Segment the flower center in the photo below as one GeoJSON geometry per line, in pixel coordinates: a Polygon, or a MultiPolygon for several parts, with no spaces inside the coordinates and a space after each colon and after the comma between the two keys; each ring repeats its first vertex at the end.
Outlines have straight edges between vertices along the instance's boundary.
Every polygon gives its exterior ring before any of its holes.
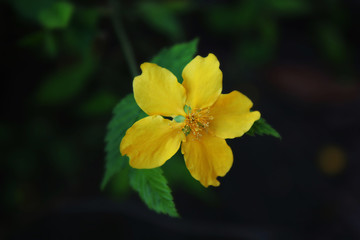
{"type": "Polygon", "coordinates": [[[210,110],[209,108],[205,108],[203,109],[195,109],[188,111],[184,121],[185,125],[183,129],[182,130],[186,136],[191,133],[197,138],[201,137],[203,133],[203,131],[207,131],[208,126],[209,127],[210,123],[213,118],[210,114],[210,110]]]}

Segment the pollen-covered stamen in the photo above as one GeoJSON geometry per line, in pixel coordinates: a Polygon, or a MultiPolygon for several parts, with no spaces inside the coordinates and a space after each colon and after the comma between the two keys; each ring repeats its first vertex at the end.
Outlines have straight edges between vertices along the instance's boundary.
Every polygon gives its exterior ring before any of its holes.
{"type": "Polygon", "coordinates": [[[208,108],[204,108],[206,109],[194,109],[187,113],[187,115],[184,122],[185,122],[185,127],[183,128],[183,132],[187,135],[191,133],[197,138],[198,138],[202,137],[203,131],[207,131],[208,126],[209,127],[210,123],[213,118],[210,114],[210,109],[208,108]]]}

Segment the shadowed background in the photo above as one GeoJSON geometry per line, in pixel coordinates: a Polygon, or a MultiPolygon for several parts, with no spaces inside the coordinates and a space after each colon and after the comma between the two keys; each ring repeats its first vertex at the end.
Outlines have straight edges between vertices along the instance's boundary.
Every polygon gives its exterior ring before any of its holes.
{"type": "Polygon", "coordinates": [[[352,0],[262,0],[224,1],[108,1],[4,0],[0,2],[2,70],[0,137],[2,157],[0,163],[1,198],[0,239],[111,239],[139,239],[151,236],[162,239],[360,239],[360,136],[359,23],[359,2],[352,0]],[[132,91],[132,71],[128,66],[127,51],[133,51],[138,73],[141,62],[147,61],[164,47],[190,40],[199,37],[199,55],[206,56],[210,51],[218,57],[224,77],[224,93],[237,89],[252,99],[255,108],[282,136],[282,140],[269,137],[244,137],[227,141],[234,151],[234,166],[222,180],[219,188],[202,188],[190,175],[182,162],[166,163],[163,169],[168,178],[181,219],[172,219],[149,211],[128,185],[126,175],[117,175],[102,193],[99,186],[104,173],[104,138],[113,107],[123,97],[132,91]],[[119,32],[125,32],[130,44],[124,46],[118,36],[119,32]],[[121,22],[117,26],[112,19],[114,15],[121,22]]]}

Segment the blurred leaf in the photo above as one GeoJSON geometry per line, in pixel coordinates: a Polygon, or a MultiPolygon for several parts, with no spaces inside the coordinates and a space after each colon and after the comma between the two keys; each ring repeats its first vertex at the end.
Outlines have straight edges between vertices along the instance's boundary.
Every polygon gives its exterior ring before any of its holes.
{"type": "Polygon", "coordinates": [[[121,156],[119,149],[120,143],[125,134],[126,130],[132,126],[136,121],[146,116],[146,115],[137,105],[134,99],[133,94],[129,94],[121,100],[113,110],[113,117],[108,126],[108,131],[105,139],[106,143],[106,159],[105,174],[100,188],[104,189],[106,185],[112,177],[123,169],[128,165],[128,156],[121,156]]]}
{"type": "Polygon", "coordinates": [[[16,151],[12,151],[7,158],[8,170],[13,178],[22,179],[27,179],[36,174],[36,172],[38,169],[39,161],[36,157],[34,153],[34,150],[29,147],[27,147],[23,146],[22,148],[16,151]]]}
{"type": "Polygon", "coordinates": [[[35,32],[25,36],[21,38],[18,42],[19,46],[29,48],[38,52],[39,52],[38,48],[42,49],[41,53],[43,53],[44,52],[47,56],[52,57],[56,57],[58,52],[58,48],[56,40],[54,35],[51,31],[43,30],[41,31],[35,32]]]}
{"type": "Polygon", "coordinates": [[[225,5],[218,5],[209,10],[209,12],[206,16],[208,19],[209,24],[209,28],[218,32],[222,33],[226,32],[232,34],[236,30],[242,30],[251,29],[256,23],[261,11],[262,11],[262,6],[256,1],[251,0],[249,1],[243,1],[239,2],[235,5],[231,6],[225,5]]]}
{"type": "Polygon", "coordinates": [[[149,24],[155,29],[167,36],[169,36],[174,40],[180,40],[183,35],[183,31],[182,27],[180,23],[176,17],[174,11],[173,11],[165,5],[161,3],[151,2],[147,1],[143,1],[138,4],[139,16],[143,17],[145,21],[149,24]]]}
{"type": "Polygon", "coordinates": [[[48,105],[55,104],[59,104],[74,97],[77,93],[81,91],[85,84],[88,79],[89,81],[91,74],[96,70],[96,60],[94,56],[90,53],[82,58],[80,62],[76,63],[69,67],[59,70],[53,74],[47,77],[44,82],[39,88],[36,94],[36,98],[40,103],[48,105]]]}
{"type": "Polygon", "coordinates": [[[99,10],[91,8],[77,8],[76,13],[72,19],[72,23],[69,27],[64,30],[62,35],[62,39],[64,43],[64,50],[82,54],[85,54],[92,45],[99,30],[97,25],[99,20],[100,15],[99,10]]]}
{"type": "Polygon", "coordinates": [[[86,27],[92,29],[96,27],[97,25],[101,14],[99,8],[92,8],[86,7],[88,8],[81,8],[77,9],[77,19],[81,26],[86,27]]]}
{"type": "Polygon", "coordinates": [[[49,29],[66,28],[70,20],[74,10],[74,7],[71,3],[67,2],[55,2],[51,7],[44,9],[42,9],[39,13],[38,18],[39,22],[46,28],[49,29]]]}
{"type": "Polygon", "coordinates": [[[267,0],[267,4],[269,5],[271,9],[279,14],[287,15],[291,15],[291,16],[305,13],[309,12],[310,8],[310,5],[304,0],[267,0]]]}
{"type": "Polygon", "coordinates": [[[149,208],[154,210],[158,213],[168,214],[170,216],[175,217],[179,216],[176,210],[170,188],[168,187],[166,178],[163,176],[163,172],[160,167],[153,169],[131,169],[130,176],[130,184],[139,194],[142,200],[146,203],[149,208]]]}
{"type": "Polygon", "coordinates": [[[247,63],[254,65],[258,65],[263,64],[273,57],[277,41],[277,36],[278,32],[276,23],[271,19],[259,17],[257,21],[259,23],[251,31],[256,31],[257,35],[249,34],[239,43],[239,57],[247,63]]]}
{"type": "Polygon", "coordinates": [[[182,13],[190,11],[193,7],[193,2],[190,0],[172,0],[170,1],[166,1],[161,3],[167,7],[167,8],[176,13],[182,13]]]}
{"type": "Polygon", "coordinates": [[[316,30],[318,34],[318,37],[320,45],[327,58],[331,60],[334,63],[340,65],[347,64],[348,53],[346,45],[346,43],[343,38],[343,36],[339,28],[337,28],[334,26],[327,24],[320,24],[317,28],[316,30]]]}
{"type": "Polygon", "coordinates": [[[46,32],[44,36],[45,37],[44,41],[45,39],[44,45],[45,51],[49,57],[55,57],[57,54],[57,47],[54,35],[50,32],[46,32]]]}
{"type": "Polygon", "coordinates": [[[280,134],[268,124],[264,118],[260,118],[259,120],[255,121],[253,125],[250,130],[245,134],[247,134],[251,136],[259,135],[261,136],[265,135],[269,135],[278,138],[282,139],[281,138],[280,134]]]}
{"type": "Polygon", "coordinates": [[[115,96],[111,93],[107,92],[99,92],[93,96],[84,103],[82,105],[80,108],[80,112],[83,114],[88,115],[99,115],[107,113],[111,111],[115,105],[117,101],[117,97],[115,96]]]}
{"type": "Polygon", "coordinates": [[[182,77],[181,75],[184,68],[193,58],[197,51],[198,39],[193,40],[188,42],[174,45],[170,48],[165,48],[159,52],[156,56],[152,58],[151,62],[157,64],[162,67],[166,68],[172,72],[177,78],[180,83],[182,83],[182,77]]]}
{"type": "Polygon", "coordinates": [[[6,208],[6,210],[9,210],[20,209],[21,207],[24,203],[26,201],[25,192],[21,185],[15,181],[11,181],[4,184],[4,185],[2,189],[2,204],[5,204],[6,208]]]}
{"type": "Polygon", "coordinates": [[[40,12],[44,9],[51,7],[56,0],[9,0],[9,1],[20,15],[26,18],[36,21],[40,12]]]}
{"type": "Polygon", "coordinates": [[[48,155],[48,159],[51,160],[51,164],[52,164],[55,170],[54,172],[57,172],[64,176],[71,177],[69,176],[74,176],[74,175],[79,167],[79,162],[77,156],[76,158],[76,153],[73,147],[73,145],[67,141],[62,140],[58,140],[54,142],[53,142],[47,147],[48,155]]]}
{"type": "Polygon", "coordinates": [[[18,44],[22,47],[34,47],[45,44],[44,43],[45,33],[44,31],[38,31],[40,32],[35,32],[25,36],[21,38],[18,42],[18,44]]]}

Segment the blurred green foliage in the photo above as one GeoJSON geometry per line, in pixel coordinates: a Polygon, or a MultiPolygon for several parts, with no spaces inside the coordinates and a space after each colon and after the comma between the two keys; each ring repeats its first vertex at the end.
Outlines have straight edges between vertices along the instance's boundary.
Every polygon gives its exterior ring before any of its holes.
{"type": "MultiPolygon", "coordinates": [[[[81,177],[86,166],[97,166],[101,170],[102,164],[104,126],[110,117],[111,110],[119,99],[131,91],[131,78],[111,24],[110,15],[112,8],[107,1],[7,0],[1,2],[14,21],[7,23],[13,31],[9,42],[15,42],[13,52],[23,51],[28,65],[36,69],[23,79],[16,79],[15,84],[25,81],[24,88],[28,88],[28,93],[18,97],[22,108],[6,115],[0,122],[0,140],[4,147],[6,160],[0,163],[6,174],[2,179],[5,183],[4,192],[7,207],[20,209],[43,201],[67,186],[71,188],[81,184],[81,177]],[[99,152],[100,156],[93,156],[93,152],[99,152]]],[[[231,53],[229,64],[235,64],[229,73],[241,79],[252,70],[259,71],[273,60],[277,60],[286,30],[283,25],[288,22],[300,22],[309,33],[309,40],[315,54],[322,56],[323,63],[336,73],[349,74],[356,72],[351,34],[355,32],[351,27],[352,19],[345,4],[339,0],[314,1],[306,0],[278,0],[208,1],[159,0],[155,1],[122,1],[121,15],[124,27],[128,32],[137,58],[143,62],[165,45],[200,36],[208,37],[202,39],[204,52],[225,50],[231,53]],[[220,39],[225,44],[217,49],[207,49],[220,39]]],[[[213,201],[216,195],[210,190],[204,190],[189,174],[180,158],[175,158],[162,167],[170,185],[184,190],[205,201],[213,201]]],[[[196,51],[197,39],[185,44],[163,50],[152,61],[173,71],[181,83],[181,67],[192,58],[191,53],[196,51]]],[[[129,192],[128,169],[117,171],[116,163],[109,167],[115,171],[104,176],[104,185],[112,176],[110,191],[124,197],[129,192]]],[[[121,136],[112,145],[118,159],[118,146],[121,136]]],[[[26,66],[17,66],[15,71],[27,73],[26,66]]],[[[102,173],[99,169],[94,185],[98,183],[102,173]]],[[[15,62],[24,63],[20,58],[15,62]]]]}
{"type": "Polygon", "coordinates": [[[96,60],[93,54],[92,55],[84,56],[77,62],[72,64],[68,67],[63,67],[57,72],[55,72],[46,78],[42,86],[41,85],[36,94],[36,97],[39,103],[46,104],[54,104],[61,103],[75,96],[85,87],[86,81],[90,80],[91,75],[96,71],[96,60]]]}
{"type": "Polygon", "coordinates": [[[271,12],[272,11],[276,14],[290,16],[294,17],[295,16],[301,15],[309,13],[311,9],[311,5],[308,1],[300,0],[267,0],[269,1],[264,1],[265,5],[267,3],[271,12]]]}
{"type": "Polygon", "coordinates": [[[112,111],[114,105],[117,103],[118,99],[116,95],[110,92],[106,91],[100,91],[96,93],[82,104],[79,109],[80,113],[86,116],[90,116],[103,115],[108,113],[112,111]]]}
{"type": "Polygon", "coordinates": [[[73,13],[74,9],[73,5],[67,2],[55,2],[51,7],[44,9],[40,11],[38,16],[38,20],[45,28],[50,29],[64,28],[67,27],[73,13]]]}
{"type": "Polygon", "coordinates": [[[35,21],[37,21],[41,12],[52,7],[56,2],[56,0],[35,0],[31,1],[25,0],[10,0],[12,1],[8,1],[16,10],[18,14],[25,18],[35,21]]]}
{"type": "Polygon", "coordinates": [[[142,1],[138,5],[139,16],[142,16],[147,23],[153,27],[153,28],[167,36],[171,37],[174,41],[183,38],[182,34],[183,32],[182,27],[179,20],[175,16],[173,10],[169,8],[165,5],[160,3],[148,1],[142,1]]]}
{"type": "Polygon", "coordinates": [[[326,59],[331,62],[336,69],[340,71],[344,70],[348,70],[351,66],[351,56],[348,50],[343,34],[339,28],[331,24],[319,23],[316,27],[317,36],[320,49],[323,53],[326,59]]]}

